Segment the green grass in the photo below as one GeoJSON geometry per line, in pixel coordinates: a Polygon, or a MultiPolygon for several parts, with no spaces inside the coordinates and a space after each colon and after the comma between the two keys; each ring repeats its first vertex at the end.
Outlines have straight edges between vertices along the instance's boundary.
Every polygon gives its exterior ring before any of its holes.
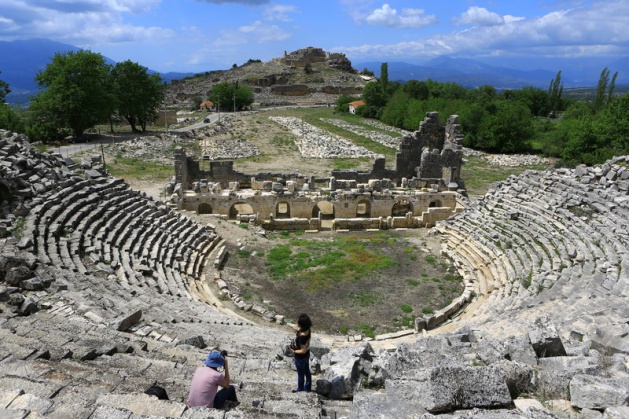
{"type": "Polygon", "coordinates": [[[364,290],[354,293],[350,293],[349,296],[350,301],[359,306],[364,307],[374,306],[382,302],[382,298],[381,294],[368,290],[364,290]]]}
{"type": "Polygon", "coordinates": [[[241,249],[242,250],[238,250],[238,255],[243,258],[249,258],[251,254],[251,252],[247,250],[241,249]]]}
{"type": "Polygon", "coordinates": [[[146,180],[163,180],[166,184],[173,174],[173,167],[170,165],[164,165],[132,158],[128,158],[116,156],[113,161],[106,161],[107,168],[112,176],[125,179],[146,180]]]}
{"type": "Polygon", "coordinates": [[[407,314],[412,312],[413,310],[413,308],[411,306],[404,304],[400,306],[400,310],[401,308],[402,312],[407,313],[407,314]]]}
{"type": "Polygon", "coordinates": [[[483,158],[474,156],[466,156],[467,161],[462,167],[460,176],[464,179],[466,188],[469,195],[483,195],[492,187],[495,182],[501,181],[506,179],[511,175],[518,175],[528,169],[537,170],[545,170],[547,166],[527,166],[509,167],[492,165],[490,162],[483,158]]]}
{"type": "Polygon", "coordinates": [[[417,286],[421,283],[417,280],[411,279],[406,279],[406,283],[411,286],[417,286]]]}
{"type": "Polygon", "coordinates": [[[372,272],[383,269],[394,265],[394,261],[387,256],[368,250],[369,240],[360,240],[352,238],[337,238],[331,241],[309,240],[294,238],[288,244],[275,246],[267,255],[267,265],[271,278],[282,281],[287,279],[304,282],[307,289],[314,290],[327,288],[336,283],[355,280],[372,272]]]}
{"type": "Polygon", "coordinates": [[[372,161],[372,159],[366,158],[348,159],[350,158],[336,158],[332,160],[332,170],[346,170],[355,169],[359,167],[361,163],[372,161]]]}
{"type": "Polygon", "coordinates": [[[12,232],[13,237],[17,240],[21,240],[22,238],[25,225],[25,218],[23,217],[18,217],[15,222],[15,226],[12,232]]]}

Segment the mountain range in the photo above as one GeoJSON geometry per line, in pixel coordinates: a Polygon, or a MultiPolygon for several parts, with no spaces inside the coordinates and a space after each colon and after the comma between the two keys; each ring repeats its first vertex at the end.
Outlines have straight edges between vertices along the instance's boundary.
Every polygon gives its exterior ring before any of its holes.
{"type": "MultiPolygon", "coordinates": [[[[0,79],[8,83],[11,91],[6,100],[10,104],[22,104],[28,102],[28,97],[37,92],[38,88],[37,83],[34,78],[38,72],[44,69],[57,52],[76,52],[82,49],[75,46],[44,39],[33,39],[8,42],[0,41],[0,79]]],[[[193,73],[161,73],[148,69],[149,74],[158,73],[166,83],[193,75],[193,73]]],[[[115,66],[116,62],[104,56],[107,63],[115,66]]]]}
{"type": "MultiPolygon", "coordinates": [[[[617,85],[629,83],[629,56],[606,64],[600,59],[573,59],[565,60],[545,58],[541,57],[535,60],[508,60],[509,67],[504,65],[505,61],[493,61],[447,57],[441,56],[419,65],[406,62],[388,62],[388,70],[389,80],[402,82],[414,79],[421,80],[430,79],[441,82],[455,82],[469,88],[485,85],[491,85],[499,89],[516,89],[528,86],[533,86],[546,89],[559,70],[562,70],[562,81],[565,87],[585,87],[596,86],[601,70],[607,67],[612,73],[619,71],[617,85]],[[545,68],[556,68],[556,70],[540,69],[545,68]],[[540,68],[531,67],[538,64],[540,68]]],[[[28,103],[28,97],[37,92],[38,88],[34,78],[39,71],[43,70],[57,52],[79,51],[80,47],[43,39],[0,42],[0,79],[8,83],[11,91],[7,98],[8,103],[28,103]]],[[[358,70],[369,69],[379,77],[382,62],[355,62],[352,66],[358,70]]],[[[166,83],[194,75],[193,73],[160,73],[149,69],[149,73],[158,73],[166,83]]],[[[116,62],[105,57],[109,65],[116,62]]]]}
{"type": "MultiPolygon", "coordinates": [[[[599,60],[586,59],[556,60],[552,63],[544,63],[548,68],[556,67],[554,71],[543,69],[525,69],[531,64],[513,60],[508,63],[518,68],[507,67],[503,65],[494,65],[478,60],[440,56],[421,65],[404,62],[387,62],[389,80],[405,82],[412,79],[421,80],[430,79],[440,82],[455,82],[468,88],[472,88],[484,85],[491,85],[499,89],[517,89],[528,86],[532,86],[544,89],[548,88],[550,81],[554,79],[558,71],[562,71],[561,80],[566,88],[596,86],[600,73],[604,68],[608,68],[612,74],[618,70],[617,84],[629,83],[629,56],[609,63],[604,63],[599,60]]],[[[354,63],[354,67],[361,70],[369,69],[379,78],[382,62],[365,62],[363,63],[354,63]]]]}

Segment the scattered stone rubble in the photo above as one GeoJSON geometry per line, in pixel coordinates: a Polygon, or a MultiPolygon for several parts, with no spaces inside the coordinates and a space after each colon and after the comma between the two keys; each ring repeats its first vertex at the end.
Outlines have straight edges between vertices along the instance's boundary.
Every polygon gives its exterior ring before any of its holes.
{"type": "Polygon", "coordinates": [[[353,158],[368,157],[373,159],[376,155],[363,147],[357,146],[344,138],[324,131],[295,117],[270,117],[271,120],[287,128],[296,136],[295,143],[303,157],[310,158],[353,158]]]}
{"type": "Polygon", "coordinates": [[[475,289],[476,300],[438,329],[420,331],[391,350],[376,341],[338,347],[316,333],[310,352],[317,392],[291,394],[296,376],[286,347],[292,332],[248,323],[229,310],[212,293],[213,262],[219,254],[222,238],[147,197],[129,190],[123,182],[107,177],[96,158],[78,164],[54,154],[41,154],[21,135],[0,130],[0,225],[0,417],[50,417],[313,418],[339,417],[612,418],[629,417],[629,253],[629,157],[617,157],[600,166],[528,172],[501,182],[475,205],[434,229],[443,237],[443,250],[475,289]],[[227,349],[241,404],[227,412],[186,407],[185,401],[192,374],[211,348],[227,349]],[[166,388],[170,401],[143,394],[155,382],[166,388]]]}
{"type": "Polygon", "coordinates": [[[331,119],[322,119],[322,121],[370,139],[388,147],[397,149],[401,142],[401,137],[393,137],[389,135],[353,124],[348,123],[342,120],[336,119],[331,119]]]}
{"type": "Polygon", "coordinates": [[[220,141],[210,140],[202,142],[202,154],[204,159],[214,160],[221,159],[234,159],[250,157],[259,155],[260,153],[257,147],[245,139],[236,139],[234,140],[226,140],[220,141]]]}
{"type": "Polygon", "coordinates": [[[192,152],[197,147],[198,142],[192,135],[184,133],[163,133],[158,135],[154,135],[138,136],[120,143],[111,142],[110,144],[104,143],[108,153],[116,156],[120,155],[126,158],[135,159],[142,161],[149,161],[165,165],[173,165],[174,160],[172,154],[164,151],[179,146],[185,147],[192,152]]]}

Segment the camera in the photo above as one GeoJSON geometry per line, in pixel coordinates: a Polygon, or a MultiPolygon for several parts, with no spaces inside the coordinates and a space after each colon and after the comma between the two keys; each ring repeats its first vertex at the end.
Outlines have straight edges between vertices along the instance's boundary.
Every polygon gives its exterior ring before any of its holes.
{"type": "Polygon", "coordinates": [[[290,346],[289,344],[290,349],[294,350],[298,349],[296,343],[294,339],[292,340],[291,341],[290,346]]]}

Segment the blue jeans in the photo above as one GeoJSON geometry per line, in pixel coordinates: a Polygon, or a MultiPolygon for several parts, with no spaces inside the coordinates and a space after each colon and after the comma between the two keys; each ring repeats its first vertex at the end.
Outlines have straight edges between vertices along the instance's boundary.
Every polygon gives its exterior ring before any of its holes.
{"type": "Polygon", "coordinates": [[[295,358],[294,360],[297,371],[298,379],[298,386],[296,391],[311,391],[311,372],[309,366],[309,357],[305,357],[307,358],[301,359],[295,358]]]}
{"type": "Polygon", "coordinates": [[[214,399],[213,403],[213,407],[217,409],[222,409],[226,401],[238,402],[235,389],[236,388],[232,385],[229,386],[218,391],[214,399]]]}

